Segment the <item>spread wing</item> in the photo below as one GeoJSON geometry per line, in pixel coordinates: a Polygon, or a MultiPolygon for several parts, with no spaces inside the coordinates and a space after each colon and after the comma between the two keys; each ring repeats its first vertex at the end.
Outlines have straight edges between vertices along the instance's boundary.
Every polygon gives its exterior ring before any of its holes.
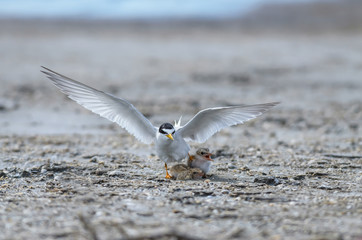
{"type": "Polygon", "coordinates": [[[47,68],[43,67],[46,71],[42,71],[53,83],[57,87],[70,98],[87,109],[111,121],[116,123],[133,135],[140,141],[144,143],[150,143],[155,140],[156,132],[157,130],[146,117],[137,110],[132,104],[125,100],[111,95],[95,89],[53,71],[47,68]]]}
{"type": "Polygon", "coordinates": [[[223,107],[211,108],[205,109],[199,112],[185,125],[178,130],[182,137],[186,140],[192,140],[201,143],[205,142],[209,138],[213,135],[221,130],[226,127],[244,123],[249,120],[253,119],[257,117],[275,105],[279,104],[279,102],[273,102],[271,103],[260,104],[252,105],[243,105],[227,107],[223,107]]]}

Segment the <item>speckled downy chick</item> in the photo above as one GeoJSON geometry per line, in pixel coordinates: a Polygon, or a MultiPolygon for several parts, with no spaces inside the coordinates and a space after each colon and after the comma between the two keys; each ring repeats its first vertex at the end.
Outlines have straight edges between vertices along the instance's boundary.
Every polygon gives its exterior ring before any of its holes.
{"type": "Polygon", "coordinates": [[[170,174],[172,177],[173,178],[177,180],[195,180],[200,179],[202,178],[204,174],[201,169],[197,168],[191,168],[188,166],[184,164],[176,164],[170,168],[170,174]]]}
{"type": "Polygon", "coordinates": [[[213,160],[211,158],[212,154],[210,152],[208,148],[200,148],[197,150],[195,155],[189,155],[189,159],[188,160],[187,165],[192,168],[197,168],[201,169],[204,174],[204,176],[209,172],[211,164],[213,160]]]}

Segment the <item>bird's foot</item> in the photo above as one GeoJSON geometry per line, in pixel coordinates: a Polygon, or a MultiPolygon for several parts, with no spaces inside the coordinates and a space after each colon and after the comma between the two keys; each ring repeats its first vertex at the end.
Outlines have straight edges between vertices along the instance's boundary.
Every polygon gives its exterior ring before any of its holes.
{"type": "Polygon", "coordinates": [[[165,162],[166,177],[164,178],[168,179],[172,179],[172,177],[173,176],[169,175],[167,165],[165,162]]]}

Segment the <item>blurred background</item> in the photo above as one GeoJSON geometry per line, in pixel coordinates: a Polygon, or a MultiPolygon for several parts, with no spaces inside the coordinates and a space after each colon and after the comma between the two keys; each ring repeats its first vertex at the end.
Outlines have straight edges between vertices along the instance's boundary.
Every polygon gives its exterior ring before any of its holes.
{"type": "Polygon", "coordinates": [[[13,1],[1,0],[2,6],[1,10],[2,17],[17,18],[62,18],[85,19],[108,19],[131,20],[153,20],[157,19],[161,20],[170,19],[206,19],[213,20],[218,19],[237,18],[267,3],[271,4],[280,3],[314,2],[311,0],[248,0],[243,1],[237,0],[221,0],[199,1],[187,0],[183,1],[175,0],[157,0],[153,1],[141,0],[107,0],[103,1],[99,0],[93,0],[89,1],[83,0],[78,0],[74,1],[68,0],[55,0],[50,2],[43,0],[32,0],[34,1],[18,0],[13,1]]]}
{"type": "MultiPolygon", "coordinates": [[[[266,130],[279,129],[272,134],[276,140],[290,138],[299,141],[307,137],[314,138],[316,133],[320,136],[343,137],[361,134],[362,56],[362,2],[357,0],[333,1],[302,0],[296,1],[269,0],[247,1],[236,0],[186,1],[156,0],[88,1],[0,0],[0,135],[15,134],[115,133],[124,131],[91,113],[69,100],[52,85],[39,70],[44,66],[96,88],[111,93],[129,100],[157,125],[167,120],[171,122],[183,114],[185,122],[201,108],[216,106],[281,101],[282,105],[271,112],[263,121],[255,123],[261,134],[266,130]]],[[[245,134],[256,134],[242,128],[245,134]]]]}

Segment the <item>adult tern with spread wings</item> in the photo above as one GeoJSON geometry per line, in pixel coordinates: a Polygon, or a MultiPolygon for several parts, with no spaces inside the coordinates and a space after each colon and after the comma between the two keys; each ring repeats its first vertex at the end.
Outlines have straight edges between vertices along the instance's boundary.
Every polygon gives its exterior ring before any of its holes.
{"type": "Polygon", "coordinates": [[[155,142],[157,155],[165,162],[166,178],[171,178],[167,169],[167,163],[175,161],[179,162],[188,155],[190,148],[186,141],[194,141],[200,143],[204,142],[216,133],[226,127],[244,123],[259,116],[272,107],[278,104],[278,102],[250,105],[242,105],[223,107],[208,108],[200,111],[189,121],[183,126],[166,123],[162,124],[159,128],[153,126],[151,122],[130,103],[126,100],[98,90],[81,83],[51,70],[43,66],[43,72],[53,83],[57,87],[70,98],[87,109],[119,125],[142,142],[148,144],[155,142]]]}

